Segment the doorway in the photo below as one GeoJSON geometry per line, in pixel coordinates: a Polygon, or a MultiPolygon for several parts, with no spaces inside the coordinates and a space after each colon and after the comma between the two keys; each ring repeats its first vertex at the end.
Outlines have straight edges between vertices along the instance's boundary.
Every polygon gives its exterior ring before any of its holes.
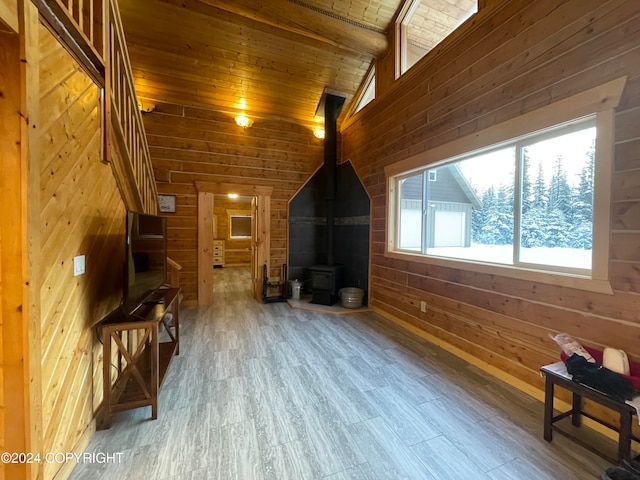
{"type": "Polygon", "coordinates": [[[255,208],[257,201],[256,196],[246,196],[233,194],[214,194],[213,245],[214,301],[217,295],[223,294],[232,288],[248,289],[253,296],[255,286],[253,281],[255,277],[252,265],[256,264],[255,257],[255,246],[257,232],[255,228],[255,208]]]}
{"type": "MultiPolygon", "coordinates": [[[[216,194],[229,198],[230,193],[241,197],[249,197],[252,220],[251,226],[250,257],[252,297],[261,300],[262,284],[262,266],[270,264],[270,210],[272,187],[251,186],[239,184],[196,182],[196,189],[198,193],[198,305],[209,305],[213,303],[214,279],[214,239],[223,234],[218,229],[215,207],[216,194]]],[[[227,259],[225,241],[225,265],[227,259]]]]}

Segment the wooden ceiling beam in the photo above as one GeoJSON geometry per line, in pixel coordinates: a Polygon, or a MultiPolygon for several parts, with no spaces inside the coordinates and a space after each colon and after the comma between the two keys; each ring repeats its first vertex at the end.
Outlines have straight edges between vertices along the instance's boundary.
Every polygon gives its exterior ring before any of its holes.
{"type": "Polygon", "coordinates": [[[374,57],[378,57],[385,53],[389,45],[387,35],[355,25],[284,0],[199,0],[203,3],[264,24],[325,43],[337,48],[374,57]]]}

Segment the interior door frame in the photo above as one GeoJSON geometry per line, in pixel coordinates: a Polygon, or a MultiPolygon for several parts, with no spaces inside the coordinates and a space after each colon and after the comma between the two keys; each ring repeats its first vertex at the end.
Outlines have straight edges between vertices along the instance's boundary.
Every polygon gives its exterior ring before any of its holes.
{"type": "Polygon", "coordinates": [[[258,271],[258,267],[259,263],[257,257],[257,240],[258,223],[257,219],[258,215],[258,198],[254,196],[251,200],[251,242],[250,251],[251,277],[252,295],[254,298],[258,298],[258,285],[257,280],[259,276],[258,271]]]}
{"type": "MultiPolygon", "coordinates": [[[[41,225],[40,192],[41,184],[39,154],[40,131],[39,44],[40,23],[37,10],[30,0],[14,1],[15,11],[4,2],[0,2],[0,63],[5,67],[0,78],[0,153],[0,201],[7,206],[0,217],[0,324],[0,352],[3,406],[1,425],[4,451],[42,453],[43,424],[42,415],[42,400],[40,286],[40,229],[41,225]]],[[[0,478],[28,479],[43,478],[43,463],[0,464],[0,478]]]]}
{"type": "MultiPolygon", "coordinates": [[[[252,196],[257,198],[256,221],[256,237],[251,240],[254,242],[256,267],[266,264],[268,270],[270,261],[270,210],[273,187],[228,183],[202,182],[196,181],[195,184],[198,195],[198,305],[209,305],[213,303],[213,229],[214,207],[214,194],[225,195],[233,193],[243,196],[252,196]]],[[[262,268],[256,268],[257,278],[252,278],[254,298],[261,299],[261,291],[257,286],[262,284],[262,268]]],[[[256,273],[252,272],[252,276],[256,277],[256,273]]]]}

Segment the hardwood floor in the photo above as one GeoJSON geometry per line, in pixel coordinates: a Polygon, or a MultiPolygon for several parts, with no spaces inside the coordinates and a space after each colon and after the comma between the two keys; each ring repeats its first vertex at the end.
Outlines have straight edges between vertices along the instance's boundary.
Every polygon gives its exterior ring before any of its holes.
{"type": "Polygon", "coordinates": [[[248,268],[227,268],[215,270],[215,306],[182,310],[180,357],[176,357],[160,394],[159,419],[149,421],[150,409],[144,408],[115,415],[111,430],[96,432],[86,452],[122,453],[121,463],[79,464],[69,477],[75,480],[96,479],[248,480],[253,479],[314,479],[523,480],[596,479],[609,463],[556,434],[552,444],[542,440],[542,404],[441,349],[415,337],[371,312],[335,315],[292,309],[285,303],[261,305],[250,298],[248,268]]]}

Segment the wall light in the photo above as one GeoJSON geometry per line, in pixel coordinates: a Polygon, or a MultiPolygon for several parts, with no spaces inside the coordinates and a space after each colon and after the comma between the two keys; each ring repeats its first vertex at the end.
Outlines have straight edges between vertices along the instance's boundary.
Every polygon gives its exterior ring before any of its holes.
{"type": "Polygon", "coordinates": [[[234,199],[238,198],[238,194],[233,193],[229,193],[228,196],[228,198],[234,199]]]}
{"type": "Polygon", "coordinates": [[[248,128],[252,126],[253,122],[250,118],[243,114],[240,114],[234,118],[237,125],[243,128],[248,128]]]}
{"type": "Polygon", "coordinates": [[[143,113],[149,113],[155,110],[156,106],[156,105],[148,101],[138,99],[137,104],[139,110],[143,113]]]}
{"type": "Polygon", "coordinates": [[[315,137],[319,139],[324,139],[325,137],[325,131],[322,129],[317,129],[313,131],[315,137]]]}

